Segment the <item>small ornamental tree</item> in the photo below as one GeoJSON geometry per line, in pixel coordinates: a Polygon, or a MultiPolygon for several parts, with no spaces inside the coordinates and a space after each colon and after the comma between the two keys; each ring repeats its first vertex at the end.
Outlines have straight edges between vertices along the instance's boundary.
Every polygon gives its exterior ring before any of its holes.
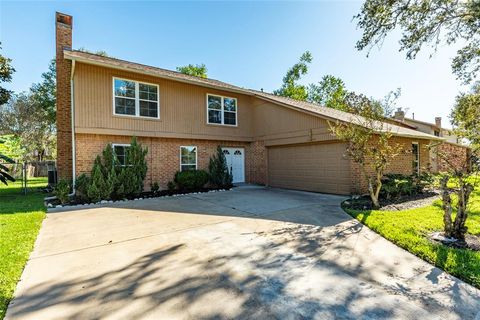
{"type": "Polygon", "coordinates": [[[115,154],[111,144],[107,145],[102,152],[102,154],[96,157],[91,173],[90,177],[84,176],[78,177],[77,197],[81,199],[96,202],[109,199],[116,199],[134,196],[140,194],[143,190],[143,183],[146,176],[147,168],[147,163],[145,159],[148,150],[137,143],[136,137],[132,137],[131,145],[127,149],[126,154],[125,165],[120,165],[117,157],[115,154]]]}
{"type": "Polygon", "coordinates": [[[351,118],[349,122],[329,122],[331,131],[341,140],[347,142],[347,154],[354,162],[358,164],[361,172],[367,183],[369,194],[374,208],[380,208],[379,197],[382,185],[382,180],[389,162],[401,153],[401,146],[397,143],[391,141],[392,134],[389,128],[389,125],[383,122],[383,109],[366,97],[362,95],[358,95],[354,93],[349,93],[344,101],[345,109],[352,113],[351,118]]]}
{"type": "Polygon", "coordinates": [[[146,156],[148,152],[148,148],[143,148],[137,141],[136,137],[133,137],[130,146],[127,150],[126,155],[126,164],[123,169],[126,173],[127,171],[126,178],[128,182],[130,188],[131,186],[131,194],[135,195],[140,194],[143,190],[143,182],[146,176],[147,171],[148,167],[147,165],[146,156]]]}
{"type": "Polygon", "coordinates": [[[91,174],[90,179],[90,184],[87,190],[87,194],[89,199],[94,202],[97,202],[103,199],[108,199],[110,196],[109,190],[106,183],[104,175],[102,171],[102,164],[100,156],[97,156],[94,163],[91,174]]]}
{"type": "Polygon", "coordinates": [[[210,182],[213,186],[221,188],[231,188],[232,184],[233,177],[231,173],[228,168],[226,159],[222,149],[220,146],[217,146],[216,154],[211,157],[209,163],[209,170],[210,182]]]}
{"type": "Polygon", "coordinates": [[[478,167],[471,167],[471,161],[475,154],[470,153],[460,166],[460,156],[444,152],[438,148],[441,143],[430,144],[430,148],[434,150],[437,156],[447,168],[440,181],[440,187],[442,195],[442,203],[444,227],[444,237],[457,239],[461,242],[464,242],[467,231],[466,221],[468,217],[468,205],[471,193],[472,193],[478,180],[478,167]],[[456,195],[457,201],[452,201],[452,194],[456,195]],[[475,172],[470,172],[472,168],[475,172]],[[456,211],[455,215],[452,214],[456,211]]]}

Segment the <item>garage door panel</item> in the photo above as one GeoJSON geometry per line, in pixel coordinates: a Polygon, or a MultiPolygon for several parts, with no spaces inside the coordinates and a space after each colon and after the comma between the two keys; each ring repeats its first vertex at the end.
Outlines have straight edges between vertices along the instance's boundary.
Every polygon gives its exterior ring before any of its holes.
{"type": "Polygon", "coordinates": [[[270,186],[310,191],[329,193],[346,194],[350,193],[350,183],[351,185],[349,160],[344,157],[346,145],[342,143],[335,143],[333,144],[316,144],[276,147],[272,147],[268,149],[268,181],[270,186]]]}

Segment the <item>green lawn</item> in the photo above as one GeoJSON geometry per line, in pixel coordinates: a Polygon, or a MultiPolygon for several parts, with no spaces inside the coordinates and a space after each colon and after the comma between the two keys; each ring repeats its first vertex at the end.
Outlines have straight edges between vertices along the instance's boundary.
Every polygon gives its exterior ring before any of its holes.
{"type": "MultiPolygon", "coordinates": [[[[431,206],[403,211],[357,211],[349,209],[345,210],[351,215],[373,230],[392,242],[451,274],[479,288],[480,288],[480,252],[475,252],[468,250],[449,248],[430,242],[427,238],[428,234],[434,231],[439,231],[443,230],[443,212],[441,208],[441,200],[434,202],[431,206]]],[[[469,206],[470,214],[467,220],[468,232],[475,235],[480,235],[480,189],[478,186],[472,194],[469,206]]]]}
{"type": "Polygon", "coordinates": [[[0,319],[4,318],[8,304],[13,297],[14,291],[30,253],[32,249],[46,211],[42,201],[45,196],[38,188],[46,186],[46,178],[33,178],[29,180],[29,191],[26,196],[21,193],[19,182],[11,183],[7,186],[0,184],[0,319]]]}

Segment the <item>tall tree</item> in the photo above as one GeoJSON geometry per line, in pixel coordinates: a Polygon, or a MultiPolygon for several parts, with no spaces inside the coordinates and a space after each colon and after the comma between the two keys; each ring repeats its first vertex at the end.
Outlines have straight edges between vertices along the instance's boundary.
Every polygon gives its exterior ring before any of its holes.
{"type": "Polygon", "coordinates": [[[31,94],[25,93],[20,93],[12,96],[8,103],[0,106],[0,132],[13,135],[18,140],[20,147],[19,151],[21,156],[17,160],[27,161],[30,160],[44,160],[46,157],[55,158],[55,133],[47,118],[47,114],[43,110],[42,106],[33,99],[31,94]]]}
{"type": "Polygon", "coordinates": [[[347,92],[344,81],[339,78],[332,75],[325,75],[322,79],[318,84],[310,84],[308,91],[308,101],[319,104],[323,106],[332,108],[340,110],[345,110],[344,100],[348,92],[347,92]]]}
{"type": "Polygon", "coordinates": [[[292,66],[287,72],[283,79],[283,83],[280,89],[274,91],[274,94],[281,96],[288,97],[298,100],[305,101],[308,99],[308,87],[304,85],[298,83],[302,76],[308,73],[308,66],[312,61],[312,56],[310,52],[306,50],[302,55],[297,63],[292,66]]]}
{"type": "Polygon", "coordinates": [[[31,93],[31,99],[44,111],[45,115],[44,119],[52,126],[55,126],[56,118],[56,72],[55,59],[52,59],[49,65],[47,72],[41,73],[42,81],[38,83],[33,84],[30,89],[31,93]]]}
{"type": "Polygon", "coordinates": [[[460,137],[468,139],[471,143],[473,152],[477,154],[480,152],[480,83],[476,83],[468,93],[463,93],[457,96],[455,104],[450,116],[453,125],[456,132],[460,137]]]}
{"type": "Polygon", "coordinates": [[[462,39],[466,44],[457,52],[457,56],[453,59],[452,68],[457,77],[465,83],[471,82],[480,70],[480,2],[476,0],[432,0],[428,1],[422,0],[366,0],[363,5],[359,14],[354,17],[358,22],[358,27],[363,31],[363,35],[356,45],[359,50],[370,49],[375,46],[381,46],[386,36],[397,27],[403,32],[400,40],[400,51],[406,51],[407,59],[414,59],[424,45],[428,45],[436,51],[439,45],[444,43],[451,45],[462,39]]]}
{"type": "Polygon", "coordinates": [[[181,66],[176,68],[178,72],[185,74],[202,78],[207,78],[207,73],[208,71],[205,65],[206,64],[200,64],[192,65],[194,64],[189,64],[185,66],[181,66]]]}
{"type": "MultiPolygon", "coordinates": [[[[1,83],[10,82],[12,79],[12,75],[15,71],[15,70],[11,65],[11,60],[12,59],[4,57],[0,52],[0,85],[1,83]]],[[[12,92],[1,86],[0,87],[0,105],[7,103],[10,98],[12,94],[12,92]]],[[[0,41],[0,51],[1,49],[1,43],[0,41]]]]}

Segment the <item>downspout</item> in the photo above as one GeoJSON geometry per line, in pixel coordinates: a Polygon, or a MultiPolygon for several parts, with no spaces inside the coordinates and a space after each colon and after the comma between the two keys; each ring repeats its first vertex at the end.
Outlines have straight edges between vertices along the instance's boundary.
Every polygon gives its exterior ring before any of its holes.
{"type": "Polygon", "coordinates": [[[72,147],[72,193],[69,195],[73,196],[75,193],[76,171],[76,157],[75,134],[75,119],[74,96],[74,82],[73,77],[74,79],[75,64],[75,60],[72,60],[72,67],[70,83],[71,95],[71,117],[72,147]]]}

